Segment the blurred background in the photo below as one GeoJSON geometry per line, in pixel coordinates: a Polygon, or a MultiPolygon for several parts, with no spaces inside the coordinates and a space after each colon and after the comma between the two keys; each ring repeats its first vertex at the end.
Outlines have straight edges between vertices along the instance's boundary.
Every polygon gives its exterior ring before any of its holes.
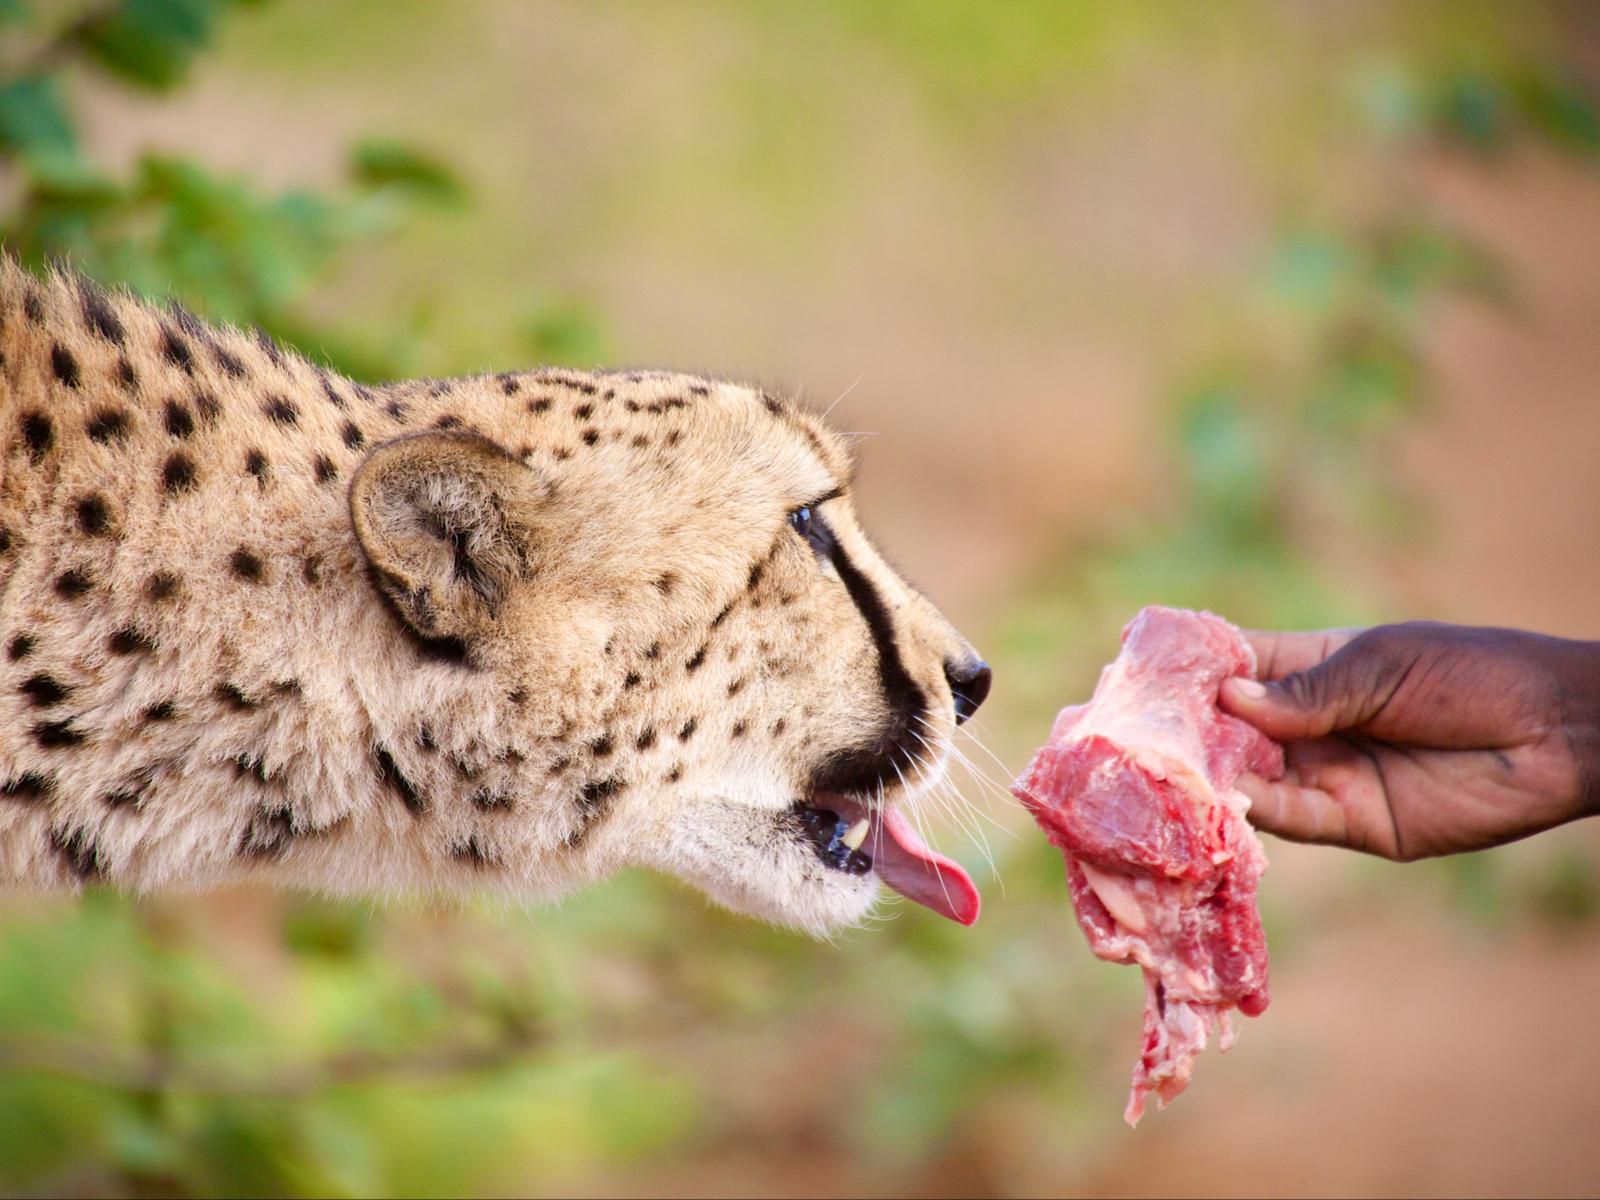
{"type": "Polygon", "coordinates": [[[1091,958],[1071,916],[1060,862],[1002,792],[1061,705],[1083,699],[1131,613],[1150,601],[1212,608],[1240,623],[1295,627],[1424,616],[1600,637],[1600,116],[1600,8],[1582,3],[1137,3],[695,0],[0,0],[0,237],[31,264],[65,254],[83,271],[270,333],[364,380],[575,363],[702,369],[794,393],[862,438],[861,506],[882,544],[989,655],[999,684],[964,748],[972,810],[939,823],[940,841],[985,887],[984,919],[968,931],[894,904],[870,926],[822,945],[709,910],[697,895],[656,877],[626,876],[548,909],[367,906],[242,890],[198,897],[0,898],[0,1191],[21,1195],[495,1195],[1594,1194],[1600,1187],[1592,1016],[1600,996],[1600,829],[1578,826],[1489,854],[1401,867],[1273,842],[1262,898],[1274,961],[1274,1004],[1175,1106],[1131,1133],[1119,1119],[1139,1035],[1140,979],[1091,958]]]}

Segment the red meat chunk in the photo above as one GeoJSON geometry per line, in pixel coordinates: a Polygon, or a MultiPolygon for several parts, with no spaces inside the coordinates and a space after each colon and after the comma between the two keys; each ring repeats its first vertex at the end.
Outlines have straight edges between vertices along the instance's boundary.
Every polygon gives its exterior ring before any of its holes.
{"type": "Polygon", "coordinates": [[[1224,1050],[1232,1044],[1231,1009],[1258,1016],[1268,1005],[1268,957],[1256,903],[1257,884],[1267,864],[1260,842],[1243,818],[1249,802],[1233,785],[1243,771],[1274,779],[1283,772],[1282,749],[1251,726],[1220,711],[1217,703],[1220,684],[1229,676],[1255,674],[1254,653],[1237,628],[1210,614],[1149,606],[1125,628],[1120,656],[1104,670],[1090,702],[1062,710],[1049,738],[1012,789],[1064,856],[1075,913],[1096,956],[1142,967],[1146,983],[1144,1037],[1125,1117],[1136,1125],[1152,1092],[1162,1107],[1187,1087],[1195,1057],[1215,1031],[1224,1050]]]}

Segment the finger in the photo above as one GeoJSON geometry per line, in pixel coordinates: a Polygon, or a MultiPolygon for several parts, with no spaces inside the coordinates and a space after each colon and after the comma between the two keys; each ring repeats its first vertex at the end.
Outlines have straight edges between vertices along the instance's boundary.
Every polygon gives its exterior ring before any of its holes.
{"type": "Polygon", "coordinates": [[[1278,781],[1268,781],[1252,774],[1239,776],[1235,786],[1251,800],[1248,818],[1254,826],[1287,840],[1319,844],[1348,845],[1348,827],[1344,807],[1328,793],[1317,788],[1300,785],[1292,775],[1278,781]]]}
{"type": "Polygon", "coordinates": [[[1278,632],[1251,630],[1241,631],[1254,651],[1257,661],[1256,679],[1274,680],[1293,673],[1306,670],[1322,662],[1363,631],[1358,627],[1306,632],[1278,632]]]}
{"type": "Polygon", "coordinates": [[[1336,732],[1360,728],[1384,708],[1416,660],[1416,651],[1394,638],[1379,637],[1380,631],[1364,631],[1352,637],[1349,630],[1328,635],[1327,645],[1333,645],[1338,635],[1346,638],[1329,656],[1313,665],[1263,683],[1238,677],[1225,681],[1218,697],[1224,710],[1244,719],[1279,742],[1319,739],[1336,732]]]}

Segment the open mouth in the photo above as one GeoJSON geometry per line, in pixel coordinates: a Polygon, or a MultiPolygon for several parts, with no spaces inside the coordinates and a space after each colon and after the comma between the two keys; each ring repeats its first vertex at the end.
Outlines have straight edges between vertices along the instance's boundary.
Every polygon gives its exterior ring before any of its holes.
{"type": "Polygon", "coordinates": [[[931,850],[896,808],[872,808],[845,795],[816,796],[814,804],[797,803],[792,810],[804,840],[810,844],[825,867],[855,876],[875,871],[883,882],[899,894],[963,925],[972,925],[978,918],[982,900],[973,881],[958,863],[931,850]]]}

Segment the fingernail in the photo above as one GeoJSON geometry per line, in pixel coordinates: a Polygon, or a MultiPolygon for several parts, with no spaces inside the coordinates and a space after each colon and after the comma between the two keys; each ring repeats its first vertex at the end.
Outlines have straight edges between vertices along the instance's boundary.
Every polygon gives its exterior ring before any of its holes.
{"type": "Polygon", "coordinates": [[[1267,689],[1263,684],[1255,680],[1243,678],[1236,678],[1230,681],[1236,695],[1249,700],[1259,700],[1265,697],[1267,689]]]}

